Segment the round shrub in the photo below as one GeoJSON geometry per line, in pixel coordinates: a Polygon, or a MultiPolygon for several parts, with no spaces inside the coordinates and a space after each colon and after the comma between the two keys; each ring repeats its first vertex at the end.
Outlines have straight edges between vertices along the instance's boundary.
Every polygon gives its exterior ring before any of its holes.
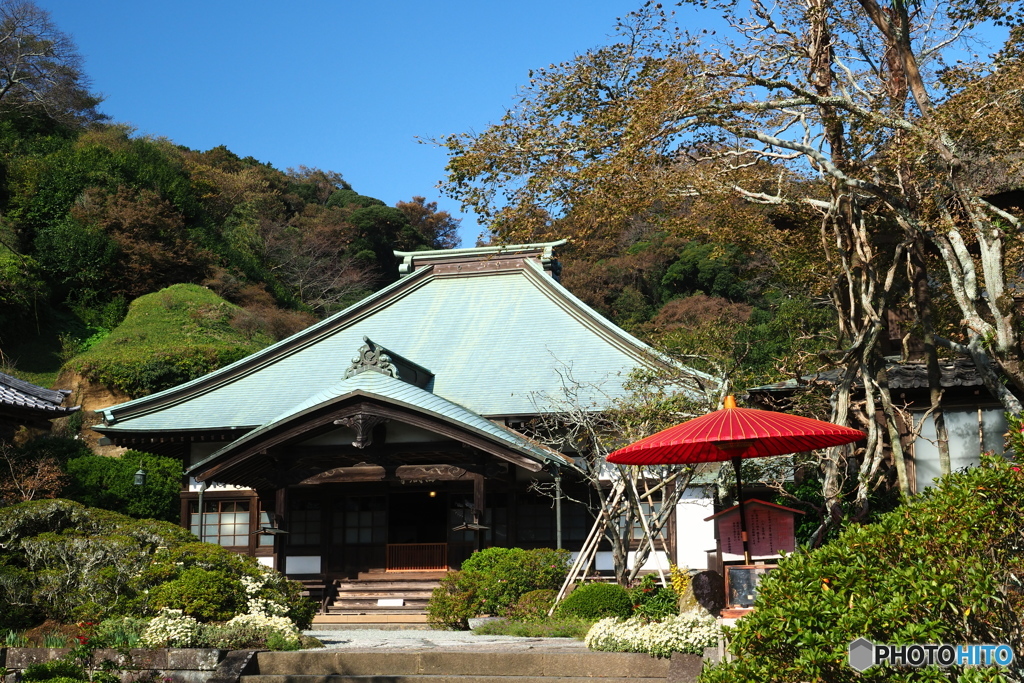
{"type": "Polygon", "coordinates": [[[437,619],[431,622],[447,628],[468,628],[468,618],[481,614],[508,615],[514,610],[521,596],[533,590],[554,590],[559,588],[567,573],[570,556],[568,551],[551,549],[489,548],[474,553],[463,562],[462,569],[451,580],[451,584],[444,584],[444,590],[436,590],[428,607],[428,615],[435,614],[437,619]],[[451,603],[457,595],[466,597],[466,605],[459,606],[451,603]]]}
{"type": "Polygon", "coordinates": [[[454,571],[447,574],[433,591],[427,606],[428,621],[432,626],[449,630],[469,630],[468,619],[476,616],[481,611],[481,601],[478,582],[479,575],[473,572],[454,571]]]}
{"type": "Polygon", "coordinates": [[[557,590],[549,589],[541,589],[528,592],[521,596],[514,607],[510,610],[507,616],[512,620],[526,622],[541,620],[546,618],[557,594],[557,590]]]}
{"type": "Polygon", "coordinates": [[[628,592],[622,587],[617,584],[607,583],[586,583],[577,586],[558,606],[557,611],[559,616],[584,618],[597,620],[607,617],[629,617],[632,613],[632,604],[628,592]]]}
{"type": "Polygon", "coordinates": [[[0,628],[24,628],[48,619],[64,623],[101,620],[119,616],[154,616],[163,606],[176,606],[204,619],[225,619],[247,612],[289,617],[300,629],[308,627],[316,607],[309,599],[300,596],[302,585],[260,565],[254,558],[238,555],[214,544],[200,543],[189,531],[167,522],[137,520],[109,511],[91,508],[64,499],[27,502],[0,508],[0,628]]]}
{"type": "Polygon", "coordinates": [[[557,590],[567,574],[570,555],[568,551],[543,548],[527,550],[516,548],[491,548],[473,553],[463,564],[462,572],[475,575],[483,612],[495,615],[504,615],[514,608],[521,596],[531,591],[544,589],[557,590]]]}
{"type": "Polygon", "coordinates": [[[225,621],[246,610],[245,595],[241,582],[215,570],[207,570],[200,567],[192,567],[184,571],[176,579],[155,587],[150,592],[149,598],[151,606],[160,609],[165,608],[180,609],[185,614],[202,621],[225,621]]]}

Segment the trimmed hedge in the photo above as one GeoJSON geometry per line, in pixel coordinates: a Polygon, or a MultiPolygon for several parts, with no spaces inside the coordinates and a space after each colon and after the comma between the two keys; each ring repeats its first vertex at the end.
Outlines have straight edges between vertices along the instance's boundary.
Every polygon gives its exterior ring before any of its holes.
{"type": "Polygon", "coordinates": [[[517,548],[490,548],[476,552],[464,561],[460,572],[450,572],[432,595],[427,607],[428,619],[431,624],[441,628],[464,630],[469,628],[468,619],[482,614],[505,615],[514,612],[523,594],[539,590],[558,590],[567,573],[570,555],[566,550],[539,549],[525,550],[517,548]]]}
{"type": "Polygon", "coordinates": [[[610,583],[585,583],[577,586],[558,606],[557,615],[564,617],[573,617],[596,620],[608,617],[628,617],[632,614],[633,606],[628,592],[621,585],[610,583]]]}

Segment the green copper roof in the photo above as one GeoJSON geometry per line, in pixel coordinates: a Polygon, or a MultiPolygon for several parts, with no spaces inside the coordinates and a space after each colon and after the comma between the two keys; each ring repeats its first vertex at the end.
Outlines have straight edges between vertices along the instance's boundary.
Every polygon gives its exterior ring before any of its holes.
{"type": "Polygon", "coordinates": [[[427,265],[346,310],[254,355],[188,384],[103,410],[107,432],[252,428],[265,423],[339,384],[365,336],[433,373],[431,393],[483,416],[533,415],[545,410],[550,396],[561,396],[564,382],[578,382],[582,404],[599,408],[624,393],[623,384],[634,367],[658,363],[651,349],[594,312],[545,273],[538,259],[526,258],[507,266],[495,258],[474,263],[484,271],[467,273],[459,263],[427,265]]]}
{"type": "Polygon", "coordinates": [[[496,424],[461,406],[406,382],[377,372],[362,372],[335,384],[275,417],[260,427],[214,453],[204,461],[193,466],[192,470],[202,470],[206,465],[242,448],[275,429],[295,420],[301,420],[304,414],[356,394],[386,403],[403,407],[453,424],[464,430],[472,432],[542,464],[550,462],[565,462],[555,452],[531,442],[520,435],[496,424]]]}

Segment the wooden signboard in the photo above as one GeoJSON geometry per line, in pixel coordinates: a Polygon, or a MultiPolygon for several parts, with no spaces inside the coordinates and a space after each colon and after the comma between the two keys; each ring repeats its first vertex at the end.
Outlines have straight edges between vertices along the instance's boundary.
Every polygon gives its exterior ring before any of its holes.
{"type": "MultiPolygon", "coordinates": [[[[804,513],[797,510],[759,500],[753,499],[744,502],[747,521],[748,539],[751,557],[760,558],[771,558],[780,556],[780,551],[789,553],[795,550],[795,515],[804,513]]],[[[739,510],[736,505],[705,519],[715,521],[715,534],[722,559],[726,562],[743,558],[743,548],[739,510]]]]}

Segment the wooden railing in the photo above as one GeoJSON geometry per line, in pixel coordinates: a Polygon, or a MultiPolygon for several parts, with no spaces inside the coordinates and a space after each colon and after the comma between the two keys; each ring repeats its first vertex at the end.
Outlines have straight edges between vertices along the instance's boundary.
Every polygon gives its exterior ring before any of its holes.
{"type": "Polygon", "coordinates": [[[432,571],[448,569],[446,543],[413,543],[411,544],[387,544],[386,572],[392,572],[432,571]]]}

